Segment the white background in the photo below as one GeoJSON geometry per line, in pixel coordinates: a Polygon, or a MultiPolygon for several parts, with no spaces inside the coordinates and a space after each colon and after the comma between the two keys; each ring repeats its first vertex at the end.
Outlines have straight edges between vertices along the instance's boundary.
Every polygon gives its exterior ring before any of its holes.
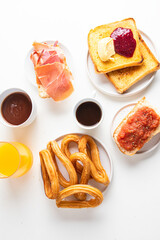
{"type": "Polygon", "coordinates": [[[11,129],[0,125],[0,141],[19,141],[29,146],[34,154],[34,164],[29,173],[18,179],[0,180],[0,238],[5,240],[14,239],[18,240],[53,239],[59,240],[64,239],[69,240],[90,239],[95,240],[99,239],[118,240],[160,240],[160,148],[140,159],[126,157],[118,151],[110,136],[110,128],[112,119],[117,110],[128,103],[135,102],[145,95],[150,102],[159,108],[160,92],[160,72],[158,72],[153,82],[146,90],[131,98],[118,99],[109,97],[97,92],[97,98],[102,104],[105,110],[105,118],[100,127],[93,131],[88,132],[80,129],[74,122],[72,110],[76,102],[81,98],[91,96],[94,89],[87,76],[86,70],[87,36],[90,29],[96,26],[134,16],[138,28],[147,33],[155,43],[158,53],[160,49],[160,33],[159,26],[160,13],[158,5],[158,0],[146,1],[135,0],[129,1],[100,0],[94,1],[76,1],[72,0],[62,1],[47,0],[29,1],[16,0],[12,1],[5,0],[0,3],[0,76],[1,85],[0,92],[10,87],[20,87],[28,91],[35,99],[38,109],[37,118],[33,124],[23,129],[11,129]],[[84,132],[97,137],[104,143],[113,160],[114,166],[114,173],[113,180],[106,194],[102,205],[94,209],[73,210],[69,209],[57,209],[54,201],[48,200],[44,195],[42,179],[41,180],[38,152],[45,147],[48,141],[68,132],[84,132]],[[51,100],[44,100],[39,98],[36,88],[27,81],[24,72],[24,61],[33,41],[58,40],[66,45],[72,54],[76,73],[75,77],[76,87],[74,95],[64,103],[55,103],[51,100]]]}

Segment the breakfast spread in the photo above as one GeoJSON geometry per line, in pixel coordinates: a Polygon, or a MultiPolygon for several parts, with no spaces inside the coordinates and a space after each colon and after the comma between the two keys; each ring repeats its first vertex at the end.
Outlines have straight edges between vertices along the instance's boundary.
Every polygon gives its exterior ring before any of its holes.
{"type": "Polygon", "coordinates": [[[73,134],[74,135],[66,135],[63,139],[61,143],[61,149],[56,141],[52,141],[48,143],[46,150],[40,151],[40,157],[42,174],[44,185],[45,193],[48,198],[52,199],[56,199],[56,203],[58,207],[72,208],[93,207],[97,206],[101,203],[103,199],[103,195],[100,190],[94,187],[90,186],[88,182],[90,178],[93,178],[94,180],[107,186],[109,185],[110,181],[106,172],[102,166],[100,160],[98,147],[92,137],[85,135],[81,137],[77,135],[73,134]],[[59,169],[56,157],[57,157],[67,170],[69,177],[69,181],[66,180],[59,169]],[[69,143],[73,142],[77,144],[79,152],[71,153],[69,147],[69,143]],[[73,195],[76,200],[72,201],[62,201],[65,197],[73,195]],[[95,198],[95,200],[87,200],[86,192],[95,198]],[[79,181],[78,173],[81,175],[80,182],[79,181]],[[60,186],[64,188],[64,189],[60,191],[60,186]]]}
{"type": "Polygon", "coordinates": [[[33,45],[34,50],[31,54],[30,58],[34,64],[34,68],[36,76],[36,81],[38,86],[39,96],[43,98],[47,98],[50,97],[55,101],[61,101],[65,99],[71,95],[74,90],[72,83],[73,77],[67,65],[65,56],[64,55],[63,51],[58,44],[58,40],[53,44],[51,44],[34,42],[33,45]]]}
{"type": "Polygon", "coordinates": [[[118,93],[123,93],[127,91],[130,87],[142,79],[149,74],[155,72],[160,68],[160,64],[144,41],[141,35],[136,26],[134,19],[130,18],[121,21],[99,26],[94,29],[90,30],[88,37],[88,44],[90,56],[94,65],[96,73],[103,73],[107,78],[114,86],[118,93]],[[111,45],[105,44],[105,41],[109,38],[113,39],[115,54],[110,55],[111,49],[111,45]],[[104,43],[104,46],[100,43],[104,43]]]}
{"type": "Polygon", "coordinates": [[[29,117],[31,113],[32,109],[32,103],[30,99],[26,94],[20,92],[16,92],[11,94],[5,98],[2,104],[1,111],[3,118],[9,123],[13,125],[19,125],[25,122],[29,117]]]}
{"type": "MultiPolygon", "coordinates": [[[[50,141],[45,149],[39,152],[40,162],[45,194],[50,199],[55,199],[58,208],[92,208],[101,204],[103,200],[103,189],[99,190],[99,185],[107,188],[110,183],[111,179],[102,165],[101,160],[100,145],[96,139],[88,135],[77,134],[70,134],[63,136],[63,139],[50,141]],[[68,179],[63,173],[62,168],[68,173],[68,179]],[[76,145],[77,150],[73,152],[72,145],[76,145]]],[[[119,93],[123,93],[133,85],[149,74],[154,72],[160,69],[160,64],[151,51],[143,39],[140,32],[137,28],[134,18],[129,18],[123,20],[99,26],[89,31],[88,38],[88,44],[89,52],[97,74],[104,74],[115,87],[119,93]]],[[[58,41],[53,42],[34,42],[30,59],[33,64],[40,98],[51,98],[56,102],[61,101],[67,98],[72,94],[74,90],[72,82],[73,78],[72,74],[68,67],[66,57],[62,48],[58,41]]],[[[135,154],[154,136],[160,132],[160,115],[156,109],[143,97],[120,123],[114,131],[113,137],[120,151],[125,154],[131,156],[135,154]]],[[[32,154],[29,148],[23,144],[18,142],[0,142],[0,178],[19,177],[25,174],[31,168],[33,159],[32,154]]],[[[4,120],[11,125],[19,127],[29,119],[30,120],[34,105],[30,97],[25,92],[11,91],[9,94],[2,97],[1,102],[1,115],[4,120]]],[[[88,98],[75,105],[75,118],[78,124],[87,130],[99,125],[103,118],[103,111],[100,103],[92,98],[88,98]]]]}
{"type": "Polygon", "coordinates": [[[153,136],[160,132],[160,115],[157,110],[150,105],[146,100],[144,96],[122,121],[116,129],[113,135],[115,141],[121,152],[128,155],[134,155],[137,151],[141,149],[145,143],[149,141],[153,136]]]}

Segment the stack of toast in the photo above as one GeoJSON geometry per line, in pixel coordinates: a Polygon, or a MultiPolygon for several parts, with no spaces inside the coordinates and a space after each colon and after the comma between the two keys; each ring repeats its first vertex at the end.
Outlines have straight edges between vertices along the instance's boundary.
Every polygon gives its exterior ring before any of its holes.
{"type": "Polygon", "coordinates": [[[101,74],[105,74],[106,76],[111,82],[119,93],[124,93],[128,89],[134,84],[139,81],[147,75],[158,70],[160,68],[160,64],[148,47],[142,38],[136,26],[135,20],[133,18],[129,18],[121,21],[116,22],[96,27],[89,32],[88,36],[88,40],[89,52],[94,65],[96,73],[101,74]],[[132,30],[133,36],[136,41],[136,47],[133,56],[128,58],[117,53],[113,55],[110,59],[105,62],[101,60],[98,54],[98,41],[103,38],[109,37],[114,30],[119,27],[124,28],[128,28],[132,30]]]}

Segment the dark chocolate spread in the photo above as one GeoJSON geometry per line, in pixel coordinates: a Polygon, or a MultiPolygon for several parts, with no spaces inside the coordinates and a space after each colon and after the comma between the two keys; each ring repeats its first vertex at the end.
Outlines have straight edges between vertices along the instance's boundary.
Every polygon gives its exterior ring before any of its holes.
{"type": "Polygon", "coordinates": [[[27,95],[20,92],[16,92],[11,94],[5,98],[2,104],[1,111],[2,115],[7,122],[13,125],[19,125],[25,122],[29,117],[31,113],[32,108],[32,104],[30,99],[27,95]]]}

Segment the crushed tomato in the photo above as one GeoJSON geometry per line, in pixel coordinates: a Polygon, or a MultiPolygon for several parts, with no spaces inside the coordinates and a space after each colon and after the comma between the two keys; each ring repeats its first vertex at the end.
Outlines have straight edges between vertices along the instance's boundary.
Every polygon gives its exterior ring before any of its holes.
{"type": "Polygon", "coordinates": [[[151,134],[159,126],[160,122],[160,118],[157,114],[152,108],[146,107],[142,107],[136,111],[136,113],[129,117],[127,121],[123,126],[120,131],[117,137],[117,139],[121,147],[128,151],[131,151],[138,147],[139,148],[141,148],[145,143],[151,134]]]}

